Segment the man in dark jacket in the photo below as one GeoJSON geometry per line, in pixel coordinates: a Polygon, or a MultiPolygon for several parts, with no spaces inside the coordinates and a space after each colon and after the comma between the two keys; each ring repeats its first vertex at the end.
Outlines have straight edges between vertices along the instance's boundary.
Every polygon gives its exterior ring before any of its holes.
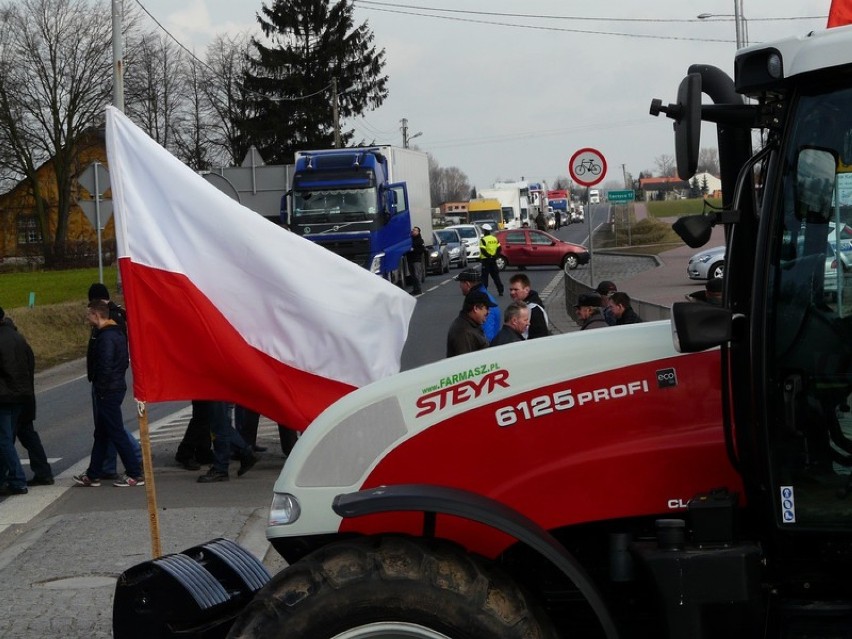
{"type": "Polygon", "coordinates": [[[496,306],[491,300],[487,294],[481,291],[473,291],[465,296],[462,309],[451,325],[447,337],[447,357],[484,349],[489,345],[482,328],[491,307],[496,306]]]}
{"type": "Polygon", "coordinates": [[[516,301],[507,306],[504,312],[504,323],[500,331],[494,339],[490,342],[490,346],[497,346],[510,343],[525,341],[524,334],[529,327],[530,321],[529,309],[525,302],[521,301],[516,301]]]}
{"type": "MultiPolygon", "coordinates": [[[[128,334],[126,310],[111,300],[109,291],[103,283],[97,282],[90,285],[88,292],[89,303],[95,300],[103,300],[107,302],[110,320],[114,321],[126,339],[128,334]]],[[[100,478],[112,480],[119,479],[117,471],[117,454],[113,444],[109,442],[104,460],[102,474],[100,478]]],[[[97,329],[92,326],[87,352],[87,367],[88,379],[91,383],[93,379],[94,346],[97,333],[97,329]]],[[[137,440],[128,432],[128,436],[141,464],[141,448],[137,440]]]]}
{"type": "Polygon", "coordinates": [[[577,317],[577,322],[580,326],[580,330],[587,330],[609,327],[601,312],[601,297],[596,293],[584,293],[579,295],[578,300],[574,307],[577,317]]]}
{"type": "Polygon", "coordinates": [[[524,301],[529,308],[529,327],[523,338],[530,339],[550,336],[549,321],[544,304],[537,292],[531,289],[531,283],[529,277],[522,272],[511,276],[509,290],[511,298],[515,301],[524,301]]]}
{"type": "Polygon", "coordinates": [[[609,299],[609,306],[613,315],[616,319],[616,325],[622,325],[639,323],[643,321],[636,312],[632,309],[631,302],[629,295],[623,292],[614,292],[609,299]]]}
{"type": "Polygon", "coordinates": [[[408,255],[408,259],[412,274],[413,280],[413,286],[412,295],[418,295],[422,293],[421,284],[423,280],[424,274],[425,242],[421,234],[420,227],[414,226],[410,234],[412,243],[412,247],[408,255]]]}
{"type": "Polygon", "coordinates": [[[500,312],[496,300],[482,283],[482,277],[480,271],[475,268],[469,268],[461,271],[454,279],[459,282],[459,288],[461,293],[466,296],[472,292],[480,292],[486,295],[490,299],[489,311],[488,315],[482,327],[486,340],[490,342],[497,334],[500,330],[502,323],[500,312]]]}
{"type": "Polygon", "coordinates": [[[10,321],[5,321],[5,312],[0,308],[0,470],[5,477],[4,483],[0,484],[0,496],[20,495],[28,492],[25,475],[14,444],[16,424],[21,413],[34,398],[33,376],[34,372],[34,357],[32,349],[10,321]]]}
{"type": "Polygon", "coordinates": [[[92,401],[95,426],[93,447],[89,466],[85,474],[73,477],[79,486],[92,487],[99,486],[103,473],[103,466],[109,442],[113,444],[125,468],[125,476],[112,484],[118,487],[144,486],[141,463],[131,442],[132,438],[124,428],[121,408],[126,392],[125,376],[129,363],[129,356],[126,337],[115,321],[109,318],[109,307],[107,301],[99,299],[88,303],[87,320],[96,329],[92,366],[92,401]]]}

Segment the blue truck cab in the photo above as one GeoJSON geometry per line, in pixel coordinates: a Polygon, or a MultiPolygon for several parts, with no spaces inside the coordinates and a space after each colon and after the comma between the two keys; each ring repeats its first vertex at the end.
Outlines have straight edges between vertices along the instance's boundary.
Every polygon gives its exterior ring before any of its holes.
{"type": "Polygon", "coordinates": [[[379,148],[357,148],[298,152],[296,156],[291,190],[282,199],[282,218],[292,231],[396,283],[402,283],[407,272],[405,255],[411,248],[410,232],[412,226],[407,187],[404,182],[391,183],[388,159],[379,148]]]}

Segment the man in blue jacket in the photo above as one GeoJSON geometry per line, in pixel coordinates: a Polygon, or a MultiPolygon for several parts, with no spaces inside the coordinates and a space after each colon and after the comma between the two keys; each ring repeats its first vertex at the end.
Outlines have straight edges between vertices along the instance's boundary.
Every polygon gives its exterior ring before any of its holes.
{"type": "Polygon", "coordinates": [[[109,442],[113,444],[125,468],[125,476],[113,483],[117,487],[129,487],[145,485],[141,465],[129,436],[124,427],[121,406],[127,390],[125,377],[129,362],[127,339],[116,321],[110,318],[110,310],[107,300],[97,299],[88,304],[87,320],[95,329],[91,375],[93,412],[95,425],[93,446],[89,466],[85,474],[74,477],[75,484],[86,487],[100,486],[100,479],[103,475],[103,466],[109,442]]]}
{"type": "Polygon", "coordinates": [[[502,326],[501,312],[494,297],[489,293],[487,288],[483,285],[480,270],[473,268],[468,268],[460,272],[454,279],[459,282],[461,293],[465,296],[472,292],[480,291],[487,295],[491,303],[485,323],[482,328],[489,344],[499,332],[502,326]]]}

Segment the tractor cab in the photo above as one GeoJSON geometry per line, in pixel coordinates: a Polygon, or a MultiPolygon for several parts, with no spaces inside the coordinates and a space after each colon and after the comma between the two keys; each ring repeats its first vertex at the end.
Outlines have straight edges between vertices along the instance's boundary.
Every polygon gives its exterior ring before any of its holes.
{"type": "Polygon", "coordinates": [[[711,67],[692,67],[679,92],[678,103],[664,107],[655,99],[651,109],[674,118],[679,175],[686,180],[696,169],[700,119],[718,123],[724,209],[679,220],[674,228],[690,246],[701,246],[714,224],[725,224],[727,255],[724,308],[688,303],[673,305],[673,330],[678,348],[686,352],[722,346],[725,429],[729,455],[742,474],[748,495],[748,524],[765,547],[768,577],[780,585],[774,593],[784,606],[800,599],[818,607],[839,596],[846,602],[837,613],[847,622],[852,616],[848,575],[852,557],[852,241],[852,57],[829,29],[823,43],[796,38],[772,47],[752,46],[737,53],[735,84],[711,67]],[[714,105],[700,105],[702,91],[714,98],[714,105]]]}

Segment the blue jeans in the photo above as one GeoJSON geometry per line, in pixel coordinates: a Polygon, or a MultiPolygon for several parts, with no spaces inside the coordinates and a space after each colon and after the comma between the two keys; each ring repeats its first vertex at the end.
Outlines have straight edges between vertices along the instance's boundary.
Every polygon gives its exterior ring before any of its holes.
{"type": "Polygon", "coordinates": [[[213,441],[213,447],[214,459],[213,468],[218,471],[227,473],[232,451],[239,456],[253,453],[250,448],[231,424],[228,403],[215,401],[210,403],[210,430],[213,441]]]}
{"type": "Polygon", "coordinates": [[[114,446],[125,468],[125,472],[132,477],[140,477],[142,473],[142,468],[131,440],[133,440],[124,427],[121,407],[126,391],[122,390],[103,393],[92,392],[95,427],[94,434],[94,440],[89,467],[85,473],[92,479],[97,479],[104,475],[103,467],[109,443],[114,446]]]}
{"type": "MultiPolygon", "coordinates": [[[[109,441],[104,458],[100,477],[107,476],[117,475],[117,452],[115,446],[109,441]]],[[[136,457],[141,466],[142,461],[141,444],[125,429],[128,438],[135,451],[136,457]]],[[[94,388],[92,388],[92,401],[93,415],[97,415],[96,400],[94,388]]]]}
{"type": "Polygon", "coordinates": [[[19,404],[0,404],[0,468],[0,473],[5,476],[5,481],[11,489],[26,489],[26,478],[14,443],[15,439],[15,432],[19,415],[24,405],[19,404]]]}

